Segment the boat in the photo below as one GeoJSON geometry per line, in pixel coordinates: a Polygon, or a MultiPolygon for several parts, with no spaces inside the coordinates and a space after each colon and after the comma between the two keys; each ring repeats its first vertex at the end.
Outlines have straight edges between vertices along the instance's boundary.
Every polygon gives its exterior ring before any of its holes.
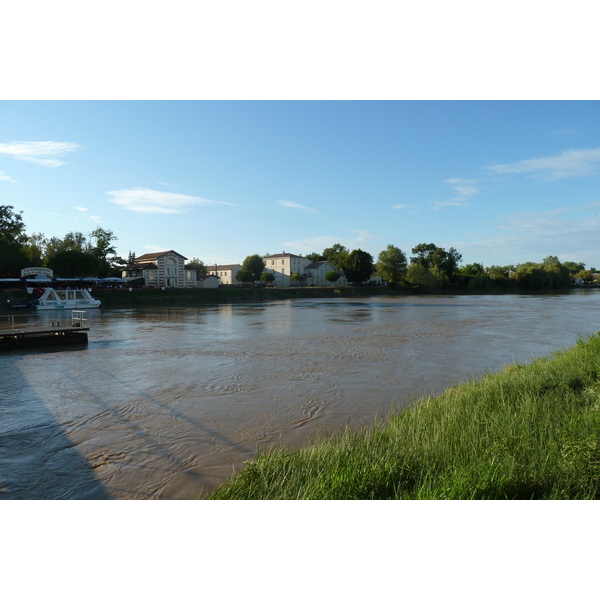
{"type": "Polygon", "coordinates": [[[35,305],[37,310],[87,309],[96,308],[100,307],[101,301],[93,298],[88,290],[84,289],[70,290],[72,289],[60,290],[56,290],[52,288],[45,288],[35,305]]]}
{"type": "Polygon", "coordinates": [[[85,311],[77,311],[72,311],[71,325],[62,324],[58,321],[53,321],[44,326],[30,329],[15,327],[14,318],[11,329],[0,330],[0,351],[8,351],[18,349],[37,349],[49,346],[84,345],[88,343],[88,334],[89,328],[85,326],[85,311]]]}

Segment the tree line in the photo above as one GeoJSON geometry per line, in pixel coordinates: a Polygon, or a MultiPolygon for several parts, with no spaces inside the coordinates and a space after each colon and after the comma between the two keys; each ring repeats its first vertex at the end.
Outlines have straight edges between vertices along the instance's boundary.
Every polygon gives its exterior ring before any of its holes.
{"type": "MultiPolygon", "coordinates": [[[[418,291],[432,291],[441,290],[496,291],[508,289],[541,290],[567,288],[575,275],[590,283],[595,269],[585,269],[585,264],[566,261],[561,263],[556,256],[548,256],[539,263],[530,262],[514,265],[484,267],[480,262],[461,266],[462,256],[454,247],[447,250],[432,243],[422,243],[412,248],[410,260],[402,249],[390,244],[378,254],[377,260],[369,253],[360,249],[351,250],[337,243],[321,252],[308,253],[305,257],[313,261],[328,261],[338,270],[343,272],[350,283],[357,285],[365,284],[375,273],[390,285],[418,291]]],[[[48,267],[65,277],[93,275],[100,277],[119,276],[124,266],[133,262],[135,255],[131,251],[126,261],[118,256],[113,244],[117,239],[112,231],[98,227],[87,236],[79,232],[69,232],[62,239],[55,237],[49,239],[39,232],[27,236],[21,212],[15,212],[14,206],[0,205],[0,277],[19,277],[22,268],[34,266],[48,267]]],[[[237,275],[238,281],[251,283],[257,280],[269,285],[274,279],[273,273],[265,272],[264,257],[254,253],[247,257],[237,275]]],[[[194,258],[187,263],[201,275],[206,274],[206,267],[200,259],[194,258]]],[[[335,270],[325,276],[334,284],[339,275],[335,270]]],[[[300,281],[299,273],[293,273],[290,278],[300,281]]]]}
{"type": "Polygon", "coordinates": [[[119,270],[126,262],[119,257],[113,244],[117,239],[112,231],[98,227],[87,236],[79,232],[69,232],[62,239],[55,237],[48,238],[42,233],[27,235],[21,212],[15,212],[13,206],[0,205],[0,277],[20,277],[20,270],[27,267],[47,267],[65,277],[92,275],[103,277],[120,274],[119,270]]]}

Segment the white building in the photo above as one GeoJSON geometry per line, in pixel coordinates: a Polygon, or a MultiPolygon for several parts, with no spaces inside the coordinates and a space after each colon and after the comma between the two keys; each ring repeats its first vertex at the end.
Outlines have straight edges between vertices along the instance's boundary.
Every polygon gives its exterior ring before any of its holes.
{"type": "Polygon", "coordinates": [[[213,267],[207,265],[206,268],[207,274],[216,276],[220,279],[220,284],[227,285],[235,285],[239,284],[236,278],[237,273],[242,269],[241,265],[237,264],[232,264],[230,265],[216,265],[213,267]]]}
{"type": "MultiPolygon", "coordinates": [[[[264,272],[272,272],[275,278],[273,284],[283,287],[288,287],[292,285],[317,286],[326,286],[332,284],[325,279],[325,274],[329,271],[336,270],[334,266],[327,261],[313,261],[299,255],[283,252],[283,253],[271,255],[264,258],[265,267],[264,272]],[[299,274],[299,279],[295,282],[292,278],[293,273],[299,274]]],[[[339,272],[341,276],[336,285],[347,285],[343,272],[339,272]]]]}

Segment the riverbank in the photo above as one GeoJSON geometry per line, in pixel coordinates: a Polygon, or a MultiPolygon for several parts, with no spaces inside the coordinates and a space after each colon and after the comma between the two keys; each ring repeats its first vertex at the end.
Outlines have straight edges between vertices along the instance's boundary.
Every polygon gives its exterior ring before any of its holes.
{"type": "Polygon", "coordinates": [[[210,495],[212,499],[600,499],[600,335],[596,334],[567,350],[525,365],[509,365],[503,371],[447,389],[442,395],[423,399],[401,413],[393,415],[386,421],[360,430],[348,429],[328,437],[322,437],[303,449],[294,452],[281,448],[261,454],[244,469],[210,495]]]}
{"type": "MultiPolygon", "coordinates": [[[[307,298],[340,298],[365,297],[390,294],[399,295],[407,292],[387,286],[376,286],[374,287],[305,287],[275,288],[253,287],[225,287],[213,289],[135,289],[93,290],[93,296],[102,302],[102,308],[140,308],[169,306],[170,307],[183,307],[236,302],[262,302],[266,301],[307,298]]],[[[25,292],[12,292],[0,290],[0,314],[6,314],[5,301],[9,298],[14,305],[25,304],[33,298],[25,292]]]]}

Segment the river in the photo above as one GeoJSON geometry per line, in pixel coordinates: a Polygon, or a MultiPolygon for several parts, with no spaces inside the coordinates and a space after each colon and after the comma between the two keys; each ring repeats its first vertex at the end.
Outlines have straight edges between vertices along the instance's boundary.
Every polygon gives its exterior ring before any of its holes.
{"type": "MultiPolygon", "coordinates": [[[[255,455],[258,447],[279,443],[297,448],[322,431],[335,430],[346,424],[361,426],[423,395],[438,393],[448,386],[515,362],[524,362],[572,345],[579,338],[600,330],[600,292],[580,290],[562,294],[529,295],[389,296],[355,299],[310,299],[247,304],[228,304],[190,308],[88,311],[89,343],[86,347],[52,351],[22,351],[0,354],[0,499],[195,499],[210,491],[255,455]]],[[[49,317],[41,313],[16,317],[32,325],[49,317]]]]}

